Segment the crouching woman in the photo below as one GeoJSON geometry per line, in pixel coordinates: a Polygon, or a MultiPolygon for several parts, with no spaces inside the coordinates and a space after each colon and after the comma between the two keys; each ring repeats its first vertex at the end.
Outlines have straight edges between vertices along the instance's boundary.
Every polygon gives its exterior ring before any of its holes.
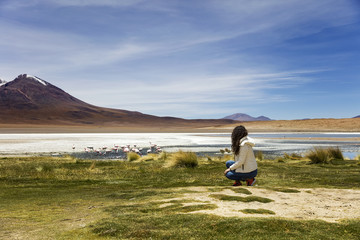
{"type": "Polygon", "coordinates": [[[238,186],[242,185],[241,181],[246,181],[246,186],[253,186],[256,181],[255,177],[257,176],[257,164],[253,149],[255,145],[254,140],[248,137],[248,133],[244,126],[236,126],[233,131],[231,136],[232,144],[232,150],[235,156],[235,161],[227,161],[226,164],[227,169],[225,170],[224,174],[228,179],[235,180],[234,186],[238,186]]]}

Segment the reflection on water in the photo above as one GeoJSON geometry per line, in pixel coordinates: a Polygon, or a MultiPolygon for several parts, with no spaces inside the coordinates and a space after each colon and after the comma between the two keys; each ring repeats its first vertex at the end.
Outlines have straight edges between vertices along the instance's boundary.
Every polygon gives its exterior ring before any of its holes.
{"type": "MultiPolygon", "coordinates": [[[[73,153],[84,152],[84,148],[91,147],[95,149],[106,147],[111,148],[115,146],[128,145],[136,145],[147,150],[151,144],[156,144],[161,147],[164,151],[172,152],[180,150],[191,151],[204,155],[211,155],[219,153],[219,149],[230,148],[230,134],[218,133],[139,133],[111,134],[106,133],[102,134],[0,134],[0,154],[49,153],[73,153]]],[[[338,146],[343,152],[345,156],[353,158],[360,153],[360,142],[356,139],[360,139],[360,133],[255,133],[250,135],[256,141],[255,151],[261,151],[266,155],[276,156],[285,153],[303,153],[315,146],[323,147],[338,146]],[[340,137],[343,141],[338,141],[340,137]]]]}

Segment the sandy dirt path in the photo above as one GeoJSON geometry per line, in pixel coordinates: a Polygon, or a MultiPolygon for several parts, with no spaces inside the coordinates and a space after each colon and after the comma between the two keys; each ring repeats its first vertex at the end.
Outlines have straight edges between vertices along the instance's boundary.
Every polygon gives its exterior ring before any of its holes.
{"type": "Polygon", "coordinates": [[[241,193],[236,193],[230,189],[225,189],[221,191],[214,192],[205,187],[185,188],[194,192],[190,193],[186,193],[182,199],[189,201],[195,201],[186,205],[192,204],[207,203],[216,204],[218,208],[211,210],[205,210],[197,211],[197,213],[202,213],[213,214],[226,217],[277,217],[302,220],[313,220],[317,219],[332,222],[336,222],[342,219],[360,219],[360,190],[346,189],[325,189],[321,188],[301,189],[295,189],[300,192],[293,193],[289,193],[255,187],[242,187],[249,190],[253,194],[249,195],[241,193]],[[273,200],[273,202],[268,203],[231,201],[219,200],[210,196],[213,194],[222,194],[232,196],[239,196],[243,197],[250,196],[256,196],[273,200]],[[240,211],[244,209],[264,209],[274,211],[275,215],[261,214],[246,214],[240,211]]]}

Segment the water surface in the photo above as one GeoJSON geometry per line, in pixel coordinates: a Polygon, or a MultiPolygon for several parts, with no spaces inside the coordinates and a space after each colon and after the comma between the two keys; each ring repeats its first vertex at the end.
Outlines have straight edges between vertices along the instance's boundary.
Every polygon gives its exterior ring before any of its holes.
{"type": "MultiPolygon", "coordinates": [[[[148,149],[151,144],[156,144],[161,147],[164,151],[173,152],[180,149],[186,151],[193,151],[203,155],[219,153],[219,149],[230,148],[230,134],[226,133],[112,133],[76,133],[72,134],[66,133],[59,133],[55,134],[0,134],[0,154],[4,155],[15,154],[29,154],[74,153],[83,153],[84,149],[90,147],[96,149],[107,147],[109,150],[115,146],[130,145],[148,149]]],[[[353,157],[360,153],[360,142],[355,139],[360,137],[360,133],[254,133],[248,135],[256,140],[255,151],[261,151],[265,154],[276,156],[285,153],[303,153],[316,146],[323,147],[337,146],[343,151],[346,156],[353,157]],[[340,137],[343,141],[338,141],[340,137]]]]}

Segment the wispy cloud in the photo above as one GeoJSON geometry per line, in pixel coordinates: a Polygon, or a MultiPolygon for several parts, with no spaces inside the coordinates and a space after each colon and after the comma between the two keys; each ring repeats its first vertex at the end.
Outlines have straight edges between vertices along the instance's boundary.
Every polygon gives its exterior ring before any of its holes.
{"type": "MultiPolygon", "coordinates": [[[[301,38],[330,29],[358,21],[359,12],[353,1],[321,0],[317,1],[305,0],[290,1],[276,0],[249,1],[245,0],[210,1],[124,0],[5,0],[0,2],[0,28],[4,33],[0,39],[0,77],[10,80],[8,76],[28,72],[50,81],[54,79],[76,96],[97,105],[143,111],[148,113],[189,117],[214,112],[233,111],[240,103],[242,107],[271,103],[281,103],[293,101],[295,97],[287,91],[314,85],[317,75],[327,75],[329,69],[335,69],[335,65],[319,64],[332,53],[337,60],[340,55],[347,60],[350,51],[327,52],[326,56],[321,54],[315,56],[301,52],[303,46],[309,46],[307,41],[302,42],[301,38]],[[302,45],[288,41],[297,37],[302,45]]],[[[320,41],[314,48],[324,45],[320,41]]],[[[356,53],[350,58],[357,58],[356,53]]]]}
{"type": "Polygon", "coordinates": [[[8,9],[15,9],[41,5],[43,4],[59,6],[77,6],[81,7],[88,6],[98,6],[121,7],[127,7],[138,4],[145,1],[146,0],[100,0],[102,1],[94,0],[12,0],[8,1],[4,1],[2,5],[8,9]]]}
{"type": "Polygon", "coordinates": [[[271,92],[271,89],[287,90],[289,91],[312,81],[311,77],[306,75],[313,71],[284,72],[236,74],[237,75],[201,76],[196,76],[196,73],[186,73],[176,76],[170,73],[160,77],[172,79],[163,83],[130,81],[128,85],[121,83],[114,83],[109,89],[98,92],[97,90],[100,86],[94,86],[93,90],[87,89],[79,90],[75,90],[74,94],[93,102],[102,96],[101,105],[106,105],[110,107],[123,109],[128,107],[140,111],[144,111],[160,115],[167,115],[189,117],[200,117],[205,114],[207,108],[211,107],[213,116],[226,112],[231,113],[232,109],[242,106],[243,107],[256,105],[266,103],[286,102],[293,101],[291,94],[281,93],[275,94],[271,92]]]}

